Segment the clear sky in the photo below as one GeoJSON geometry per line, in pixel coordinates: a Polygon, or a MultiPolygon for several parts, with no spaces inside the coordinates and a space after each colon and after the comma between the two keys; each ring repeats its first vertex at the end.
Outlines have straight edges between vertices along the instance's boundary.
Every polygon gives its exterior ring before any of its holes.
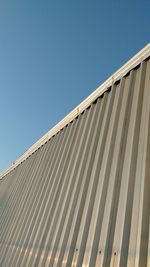
{"type": "Polygon", "coordinates": [[[146,0],[128,0],[124,1],[114,0],[99,1],[85,0],[68,1],[46,0],[1,0],[0,3],[0,171],[7,167],[44,134],[65,116],[113,73],[150,41],[150,1],[146,0]]]}

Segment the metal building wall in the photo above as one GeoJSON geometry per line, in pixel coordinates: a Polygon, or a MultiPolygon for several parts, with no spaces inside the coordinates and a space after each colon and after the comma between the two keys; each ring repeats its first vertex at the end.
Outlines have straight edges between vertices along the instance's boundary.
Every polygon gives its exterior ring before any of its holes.
{"type": "Polygon", "coordinates": [[[147,59],[131,71],[127,75],[117,82],[87,109],[58,133],[20,165],[0,180],[0,266],[5,267],[41,266],[94,267],[150,267],[150,223],[149,219],[150,215],[150,59],[147,59]]]}

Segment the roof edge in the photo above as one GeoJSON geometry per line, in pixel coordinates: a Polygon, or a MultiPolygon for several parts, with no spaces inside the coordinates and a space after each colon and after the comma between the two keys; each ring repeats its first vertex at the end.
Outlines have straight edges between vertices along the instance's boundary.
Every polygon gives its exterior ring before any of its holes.
{"type": "Polygon", "coordinates": [[[15,168],[22,162],[26,159],[40,147],[45,143],[53,136],[63,128],[77,116],[81,113],[93,102],[108,89],[108,87],[112,86],[114,82],[120,79],[125,75],[132,69],[135,67],[148,57],[150,56],[150,43],[149,43],[141,50],[126,63],[120,68],[112,75],[101,85],[72,111],[50,130],[35,143],[24,153],[11,165],[0,174],[0,179],[2,179],[7,174],[15,168]]]}

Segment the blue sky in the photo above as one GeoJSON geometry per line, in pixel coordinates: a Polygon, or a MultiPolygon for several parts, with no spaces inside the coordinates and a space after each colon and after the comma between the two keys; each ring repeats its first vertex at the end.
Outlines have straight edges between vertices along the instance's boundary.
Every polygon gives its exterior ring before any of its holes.
{"type": "Polygon", "coordinates": [[[107,1],[78,0],[74,1],[19,0],[0,0],[0,126],[0,171],[6,168],[44,134],[65,116],[113,73],[150,41],[150,2],[145,0],[137,1],[134,0],[128,1],[111,0],[107,1]]]}

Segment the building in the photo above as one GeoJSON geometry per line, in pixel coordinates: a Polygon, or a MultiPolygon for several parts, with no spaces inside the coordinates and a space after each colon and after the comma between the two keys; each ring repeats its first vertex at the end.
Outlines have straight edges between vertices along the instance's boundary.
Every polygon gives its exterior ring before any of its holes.
{"type": "Polygon", "coordinates": [[[73,111],[36,143],[11,166],[1,174],[0,187],[0,266],[5,267],[39,266],[96,267],[150,267],[150,151],[150,44],[144,48],[103,84],[73,111]]]}

